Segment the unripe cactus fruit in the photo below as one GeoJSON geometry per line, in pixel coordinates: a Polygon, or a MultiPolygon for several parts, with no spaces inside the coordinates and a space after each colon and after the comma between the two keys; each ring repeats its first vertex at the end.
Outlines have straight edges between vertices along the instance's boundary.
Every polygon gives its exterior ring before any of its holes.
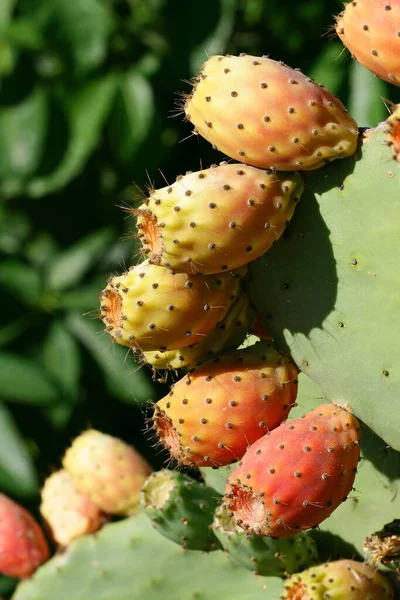
{"type": "Polygon", "coordinates": [[[143,251],[152,263],[161,264],[180,272],[209,274],[239,267],[259,257],[278,240],[291,218],[304,187],[302,179],[298,173],[283,174],[265,171],[241,164],[221,163],[220,165],[179,177],[174,184],[151,192],[144,204],[134,211],[138,216],[139,237],[143,244],[143,251]]]}
{"type": "Polygon", "coordinates": [[[164,469],[150,475],[144,484],[140,496],[140,503],[143,510],[153,523],[153,527],[166,537],[179,544],[186,549],[208,551],[221,548],[219,542],[210,528],[213,520],[213,514],[220,499],[219,494],[213,489],[180,472],[164,469]]]}
{"type": "Polygon", "coordinates": [[[155,405],[154,427],[161,442],[178,462],[186,465],[207,466],[222,466],[237,461],[245,452],[248,445],[279,425],[287,416],[296,399],[298,369],[287,357],[281,354],[268,342],[260,342],[248,348],[223,354],[195,369],[175,384],[170,393],[155,405]]]}
{"type": "Polygon", "coordinates": [[[40,511],[48,526],[55,542],[62,546],[68,546],[73,539],[97,531],[103,523],[102,513],[89,497],[79,491],[72,478],[66,470],[59,470],[48,477],[41,492],[41,500],[40,511]]]}
{"type": "Polygon", "coordinates": [[[400,5],[398,1],[358,0],[347,3],[344,10],[336,19],[336,32],[343,43],[348,49],[356,60],[378,77],[395,85],[400,86],[400,5]]]}
{"type": "Polygon", "coordinates": [[[121,276],[111,278],[101,296],[101,318],[106,326],[105,330],[110,334],[113,340],[122,345],[143,350],[173,350],[199,342],[221,321],[240,292],[242,279],[247,271],[244,267],[233,272],[229,271],[218,275],[200,276],[172,272],[166,268],[153,265],[146,261],[133,267],[121,276]]]}
{"type": "Polygon", "coordinates": [[[152,469],[142,456],[131,446],[119,439],[96,430],[92,429],[84,432],[74,440],[71,446],[66,452],[63,459],[63,466],[73,479],[77,488],[84,494],[88,496],[97,507],[106,513],[127,516],[133,513],[138,509],[139,495],[140,489],[147,476],[151,473],[152,469]]]}
{"type": "Polygon", "coordinates": [[[340,560],[309,568],[301,573],[295,574],[285,582],[284,590],[280,600],[392,600],[394,596],[394,590],[389,580],[382,574],[368,564],[352,560],[340,560]]]}
{"type": "Polygon", "coordinates": [[[29,512],[4,494],[0,494],[0,574],[12,577],[23,579],[31,576],[37,568],[49,558],[50,554],[48,545],[41,528],[37,522],[29,512]]]}
{"type": "Polygon", "coordinates": [[[254,572],[258,575],[267,576],[283,577],[288,574],[295,573],[316,563],[318,555],[315,542],[310,535],[303,532],[289,538],[275,540],[271,538],[258,536],[248,536],[241,527],[237,526],[233,518],[229,516],[226,506],[222,503],[214,513],[213,529],[225,552],[234,563],[254,572]]]}
{"type": "Polygon", "coordinates": [[[318,525],[330,515],[347,497],[352,488],[360,455],[359,439],[360,429],[357,419],[350,413],[338,406],[328,404],[322,405],[300,418],[290,420],[256,442],[251,446],[228,479],[225,497],[226,504],[237,524],[250,534],[278,537],[286,537],[318,525]]]}
{"type": "Polygon", "coordinates": [[[184,108],[187,119],[193,123],[197,131],[219,150],[235,160],[258,167],[275,169],[279,171],[291,171],[315,169],[334,159],[349,156],[355,152],[358,138],[357,124],[349,115],[340,101],[324,86],[316,83],[299,71],[284,64],[265,57],[258,57],[242,54],[238,56],[211,56],[203,66],[191,96],[187,98],[184,108]]]}
{"type": "Polygon", "coordinates": [[[185,368],[189,370],[212,358],[222,351],[233,349],[238,347],[244,340],[255,319],[255,311],[250,307],[247,295],[243,292],[233,303],[222,321],[206,336],[201,341],[196,344],[175,350],[163,352],[156,351],[139,353],[138,360],[150,365],[155,369],[174,369],[185,368]]]}

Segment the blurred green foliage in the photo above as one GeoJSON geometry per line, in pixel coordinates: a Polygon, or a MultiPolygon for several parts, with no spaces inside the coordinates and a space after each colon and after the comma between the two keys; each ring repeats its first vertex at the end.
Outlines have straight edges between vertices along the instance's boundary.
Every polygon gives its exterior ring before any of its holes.
{"type": "Polygon", "coordinates": [[[159,186],[181,173],[222,159],[206,142],[191,134],[191,129],[179,116],[179,91],[189,92],[188,83],[209,54],[244,52],[257,55],[265,54],[299,68],[337,93],[361,126],[372,125],[387,116],[386,100],[400,101],[398,90],[378,80],[353,61],[332,33],[333,16],[343,8],[339,0],[310,0],[306,2],[262,0],[0,0],[0,297],[0,489],[36,507],[38,489],[46,475],[59,465],[59,460],[70,439],[89,425],[117,435],[135,444],[153,463],[162,464],[163,456],[156,457],[144,433],[146,400],[164,395],[166,388],[151,380],[151,374],[135,364],[132,355],[111,344],[97,318],[98,296],[108,277],[136,260],[137,250],[133,233],[134,223],[122,209],[136,205],[149,183],[159,186]]]}

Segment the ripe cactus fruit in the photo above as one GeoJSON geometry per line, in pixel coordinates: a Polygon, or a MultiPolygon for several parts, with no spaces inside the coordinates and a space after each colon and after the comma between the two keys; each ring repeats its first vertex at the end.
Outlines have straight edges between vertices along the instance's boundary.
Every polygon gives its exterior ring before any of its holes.
{"type": "Polygon", "coordinates": [[[155,369],[178,369],[183,367],[189,370],[212,358],[222,351],[224,351],[238,347],[244,340],[255,319],[255,312],[249,305],[249,301],[246,293],[241,293],[239,297],[235,300],[222,321],[216,325],[214,329],[197,344],[174,350],[163,352],[144,352],[139,355],[139,360],[150,365],[155,369]]]}
{"type": "Polygon", "coordinates": [[[170,393],[155,405],[154,427],[161,442],[178,462],[185,465],[208,466],[222,466],[237,461],[245,452],[248,445],[279,425],[287,416],[296,399],[298,369],[290,359],[280,353],[268,342],[260,342],[248,348],[223,354],[193,370],[173,386],[170,393]]]}
{"type": "Polygon", "coordinates": [[[48,559],[50,554],[48,545],[41,528],[37,522],[29,512],[4,494],[0,494],[0,573],[7,576],[23,579],[30,577],[38,567],[48,559]]]}
{"type": "Polygon", "coordinates": [[[252,571],[258,575],[283,577],[288,574],[292,574],[310,566],[316,562],[318,557],[315,541],[308,535],[303,532],[289,538],[275,540],[271,538],[256,536],[248,536],[235,522],[233,518],[229,516],[226,506],[222,503],[214,513],[213,529],[229,558],[236,564],[252,571]]]}
{"type": "Polygon", "coordinates": [[[353,485],[360,454],[359,440],[360,430],[358,421],[352,414],[338,406],[327,404],[318,407],[306,415],[283,424],[251,446],[228,479],[225,496],[226,505],[238,524],[249,534],[282,537],[286,537],[318,525],[324,520],[345,500],[353,485]]]}
{"type": "Polygon", "coordinates": [[[242,266],[259,257],[278,240],[291,218],[304,187],[302,177],[296,173],[275,173],[240,164],[221,163],[208,169],[178,177],[173,185],[151,191],[150,196],[134,213],[138,215],[139,236],[143,244],[143,252],[149,256],[150,262],[167,266],[177,271],[190,273],[199,272],[207,274],[217,273],[242,266]]]}
{"type": "Polygon", "coordinates": [[[358,0],[347,3],[344,10],[336,19],[336,32],[343,43],[348,49],[356,60],[378,77],[395,85],[400,86],[400,64],[399,60],[400,46],[400,3],[397,1],[358,0]]]}
{"type": "Polygon", "coordinates": [[[73,479],[78,490],[89,497],[98,508],[106,513],[127,516],[135,512],[138,508],[139,494],[142,484],[152,470],[150,466],[140,454],[131,446],[119,439],[96,430],[91,429],[84,432],[74,440],[71,446],[66,452],[63,459],[63,466],[73,479]]]}
{"type": "Polygon", "coordinates": [[[72,477],[64,470],[59,470],[48,477],[41,492],[41,502],[40,511],[48,526],[55,542],[62,546],[68,546],[72,540],[83,535],[95,532],[100,528],[103,522],[102,513],[89,497],[80,492],[77,488],[72,477]]]}
{"type": "Polygon", "coordinates": [[[316,83],[296,69],[265,57],[258,57],[242,54],[238,56],[212,56],[205,62],[195,83],[192,95],[187,98],[184,107],[187,119],[193,123],[197,131],[219,150],[234,159],[253,166],[284,171],[311,170],[323,166],[326,162],[352,155],[356,149],[358,134],[357,124],[349,115],[340,101],[324,86],[316,83]]]}
{"type": "Polygon", "coordinates": [[[285,582],[284,590],[280,600],[393,600],[394,592],[390,581],[382,574],[368,564],[352,560],[340,560],[309,568],[301,573],[295,574],[285,582]]]}
{"type": "Polygon", "coordinates": [[[150,475],[143,485],[140,496],[140,504],[145,513],[151,519],[154,528],[167,538],[181,545],[185,549],[209,551],[219,549],[220,544],[210,527],[213,520],[213,515],[221,496],[213,489],[180,472],[164,469],[150,475]]]}
{"type": "Polygon", "coordinates": [[[240,292],[242,279],[246,272],[245,268],[216,275],[202,276],[174,273],[163,267],[153,265],[146,261],[131,268],[121,276],[111,278],[101,296],[101,318],[106,326],[105,330],[110,334],[113,340],[122,345],[143,350],[173,350],[199,342],[205,336],[221,321],[240,292]]]}
{"type": "Polygon", "coordinates": [[[391,147],[392,151],[393,158],[398,162],[400,162],[400,104],[398,104],[393,107],[392,113],[385,122],[386,126],[387,140],[387,144],[391,147]]]}

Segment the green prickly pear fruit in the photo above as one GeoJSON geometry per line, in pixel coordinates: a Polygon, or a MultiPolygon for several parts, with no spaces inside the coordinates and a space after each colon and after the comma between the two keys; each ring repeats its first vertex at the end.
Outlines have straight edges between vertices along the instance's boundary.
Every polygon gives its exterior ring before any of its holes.
{"type": "Polygon", "coordinates": [[[106,326],[105,330],[109,333],[114,341],[122,345],[147,351],[163,351],[177,349],[199,342],[221,321],[240,292],[242,280],[246,272],[245,268],[216,275],[200,276],[172,272],[166,268],[153,265],[146,261],[131,268],[121,276],[111,278],[101,296],[101,318],[106,326]]]}
{"type": "Polygon", "coordinates": [[[188,173],[184,176],[179,176],[174,184],[158,190],[151,190],[150,196],[134,213],[138,215],[138,229],[144,252],[153,264],[161,264],[179,272],[212,274],[240,267],[261,256],[278,240],[292,216],[303,191],[303,180],[298,173],[287,174],[264,171],[246,165],[225,163],[201,171],[188,173]]]}
{"type": "Polygon", "coordinates": [[[219,549],[220,545],[211,528],[214,512],[221,497],[215,490],[180,472],[164,469],[150,475],[143,485],[140,496],[140,503],[141,507],[152,522],[154,528],[167,538],[179,544],[186,549],[207,551],[219,549]]]}
{"type": "Polygon", "coordinates": [[[175,350],[163,352],[144,352],[138,355],[139,360],[152,366],[154,370],[161,369],[174,369],[185,368],[189,370],[214,357],[221,352],[238,347],[244,340],[255,319],[255,311],[250,307],[248,298],[245,293],[241,293],[239,297],[235,300],[225,316],[208,335],[196,344],[175,350]]]}
{"type": "Polygon", "coordinates": [[[204,64],[199,76],[196,80],[192,94],[187,99],[184,106],[187,120],[191,121],[199,133],[219,150],[235,160],[261,168],[271,168],[281,171],[311,170],[322,166],[327,162],[352,155],[356,150],[358,135],[357,124],[349,115],[343,105],[325,86],[316,83],[298,70],[265,57],[258,57],[242,54],[238,56],[211,56],[204,64]]]}
{"type": "Polygon", "coordinates": [[[174,385],[170,393],[155,405],[154,427],[160,441],[170,452],[172,457],[182,464],[201,466],[222,466],[237,461],[245,452],[248,445],[276,427],[286,419],[296,399],[298,369],[290,359],[277,351],[270,342],[260,342],[250,347],[223,354],[193,370],[174,385]]]}
{"type": "Polygon", "coordinates": [[[78,490],[90,498],[98,508],[106,513],[127,516],[137,511],[138,507],[140,489],[147,476],[151,473],[152,469],[142,456],[131,446],[119,439],[96,430],[90,429],[78,436],[66,452],[63,459],[63,467],[72,477],[78,490]]]}
{"type": "Polygon", "coordinates": [[[282,600],[392,600],[395,595],[390,581],[382,574],[368,564],[352,560],[340,560],[309,568],[301,573],[295,574],[286,581],[281,599],[282,600]]]}
{"type": "Polygon", "coordinates": [[[281,539],[275,539],[258,536],[249,536],[237,525],[224,504],[221,504],[214,513],[213,529],[224,550],[233,562],[262,576],[272,576],[283,577],[289,574],[295,573],[314,564],[318,559],[316,545],[312,537],[304,533],[300,533],[289,538],[281,539]]]}
{"type": "Polygon", "coordinates": [[[249,534],[277,537],[287,537],[320,524],[345,500],[352,488],[360,455],[359,437],[360,431],[358,420],[350,413],[338,406],[327,404],[318,407],[302,417],[284,423],[256,442],[250,447],[228,479],[225,496],[226,505],[238,524],[249,534]]]}
{"type": "Polygon", "coordinates": [[[400,65],[399,61],[400,45],[400,5],[398,1],[357,0],[346,4],[344,11],[336,19],[336,32],[343,43],[358,62],[381,79],[398,86],[400,85],[400,65]]]}
{"type": "Polygon", "coordinates": [[[102,513],[89,497],[78,490],[72,477],[64,470],[59,470],[48,477],[41,492],[41,500],[40,511],[50,530],[54,541],[61,546],[68,546],[73,539],[96,531],[103,525],[103,517],[102,513]]]}
{"type": "Polygon", "coordinates": [[[30,577],[41,564],[48,560],[50,554],[48,545],[40,526],[31,514],[24,508],[5,495],[0,493],[0,574],[12,577],[23,579],[30,577]]]}

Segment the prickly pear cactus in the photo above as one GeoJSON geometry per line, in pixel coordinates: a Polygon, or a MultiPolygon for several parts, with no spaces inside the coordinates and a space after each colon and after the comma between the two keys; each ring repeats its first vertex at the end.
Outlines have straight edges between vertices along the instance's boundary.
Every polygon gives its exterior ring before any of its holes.
{"type": "Polygon", "coordinates": [[[250,266],[251,275],[250,296],[263,318],[266,328],[272,332],[280,346],[289,350],[298,366],[320,385],[328,400],[347,403],[358,417],[395,449],[400,450],[400,411],[394,407],[400,395],[400,372],[397,365],[400,352],[400,337],[396,334],[400,329],[400,243],[400,164],[394,160],[388,144],[384,124],[363,134],[357,154],[307,174],[305,192],[290,226],[278,245],[250,266]]]}

